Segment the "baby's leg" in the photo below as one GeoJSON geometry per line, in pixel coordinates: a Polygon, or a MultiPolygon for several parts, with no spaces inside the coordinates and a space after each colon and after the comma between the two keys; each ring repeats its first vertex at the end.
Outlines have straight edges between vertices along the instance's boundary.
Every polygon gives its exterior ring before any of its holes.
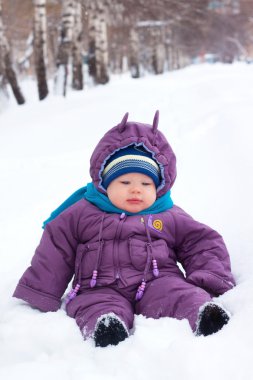
{"type": "MultiPolygon", "coordinates": [[[[68,315],[76,319],[76,322],[85,338],[92,336],[94,332],[97,322],[104,320],[103,316],[107,317],[108,315],[114,316],[121,321],[127,332],[133,325],[134,313],[133,308],[130,302],[124,297],[116,291],[108,287],[105,288],[101,288],[89,289],[80,294],[67,305],[67,311],[68,315]]],[[[105,324],[109,321],[105,320],[105,324]]]]}
{"type": "Polygon", "coordinates": [[[157,319],[161,317],[167,317],[165,316],[181,319],[187,318],[193,331],[195,331],[198,317],[199,309],[203,304],[211,300],[210,294],[203,290],[203,289],[188,283],[186,281],[183,277],[167,276],[153,280],[147,284],[143,297],[136,305],[136,313],[157,319]]]}

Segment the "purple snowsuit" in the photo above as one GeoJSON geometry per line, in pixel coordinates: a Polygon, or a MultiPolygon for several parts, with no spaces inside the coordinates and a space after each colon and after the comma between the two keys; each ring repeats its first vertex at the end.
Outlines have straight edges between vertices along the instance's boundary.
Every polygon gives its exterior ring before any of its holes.
{"type": "MultiPolygon", "coordinates": [[[[194,332],[200,306],[232,288],[235,284],[231,271],[229,256],[221,236],[209,227],[196,221],[177,206],[158,214],[127,216],[123,214],[105,213],[84,198],[68,208],[47,225],[29,268],[24,272],[13,295],[24,300],[42,311],[55,311],[61,307],[61,299],[73,276],[73,288],[77,283],[81,285],[77,295],[66,307],[67,314],[75,319],[85,337],[92,335],[97,319],[102,315],[113,312],[124,322],[129,330],[133,325],[134,314],[141,314],[151,318],[170,317],[180,319],[187,318],[194,332]],[[139,301],[135,300],[136,291],[144,279],[146,286],[143,296],[139,301]],[[98,272],[96,286],[91,289],[90,282],[95,269],[98,272]],[[155,276],[152,267],[152,262],[155,258],[160,275],[155,276]],[[178,262],[183,266],[185,274],[179,269],[178,262]]],[[[98,144],[92,156],[90,173],[94,184],[101,192],[105,192],[101,184],[101,176],[106,160],[116,150],[134,143],[142,145],[153,154],[161,169],[163,180],[157,191],[158,197],[166,193],[173,185],[176,175],[176,161],[175,156],[165,137],[157,129],[157,121],[156,117],[153,126],[123,121],[117,126],[108,131],[98,144]]]]}

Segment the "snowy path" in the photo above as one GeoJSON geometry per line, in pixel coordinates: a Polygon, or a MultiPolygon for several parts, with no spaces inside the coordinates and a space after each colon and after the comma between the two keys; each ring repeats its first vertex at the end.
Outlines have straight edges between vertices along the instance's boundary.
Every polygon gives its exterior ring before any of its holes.
{"type": "Polygon", "coordinates": [[[252,228],[253,206],[251,198],[253,191],[253,137],[252,120],[253,98],[253,65],[210,65],[194,66],[161,76],[152,76],[133,81],[127,76],[115,77],[111,84],[87,90],[81,93],[70,93],[66,100],[52,96],[40,104],[36,99],[35,84],[25,83],[26,97],[31,99],[25,107],[17,107],[13,101],[8,109],[0,115],[0,234],[0,256],[1,260],[0,275],[1,300],[0,307],[0,378],[6,380],[22,379],[31,380],[53,379],[70,380],[80,378],[92,380],[130,379],[137,380],[162,379],[213,380],[247,380],[252,377],[253,333],[252,323],[253,313],[253,237],[252,228]],[[101,134],[120,120],[125,112],[129,111],[131,120],[151,122],[156,109],[160,109],[160,130],[166,134],[178,157],[178,177],[172,193],[174,201],[197,219],[217,229],[224,237],[230,252],[233,270],[238,284],[236,288],[222,296],[220,300],[233,316],[229,324],[217,335],[195,338],[187,322],[165,318],[157,321],[140,317],[135,318],[135,334],[118,346],[97,350],[90,341],[84,342],[73,320],[67,317],[64,311],[44,314],[11,297],[17,281],[29,263],[42,232],[41,223],[55,207],[73,191],[89,181],[89,157],[101,134]]]}

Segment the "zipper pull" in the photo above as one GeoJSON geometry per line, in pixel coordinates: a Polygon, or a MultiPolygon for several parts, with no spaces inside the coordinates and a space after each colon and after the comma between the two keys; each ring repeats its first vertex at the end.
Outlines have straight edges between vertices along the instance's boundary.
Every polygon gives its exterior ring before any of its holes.
{"type": "Polygon", "coordinates": [[[125,212],[122,212],[120,216],[120,218],[121,220],[125,218],[126,215],[125,212]]]}

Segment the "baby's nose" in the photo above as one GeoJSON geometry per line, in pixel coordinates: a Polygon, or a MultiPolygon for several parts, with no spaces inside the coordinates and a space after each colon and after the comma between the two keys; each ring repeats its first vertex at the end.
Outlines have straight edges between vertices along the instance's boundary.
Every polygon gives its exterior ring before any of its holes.
{"type": "Polygon", "coordinates": [[[133,193],[139,193],[140,192],[140,188],[137,186],[133,186],[132,189],[131,189],[133,193]]]}

